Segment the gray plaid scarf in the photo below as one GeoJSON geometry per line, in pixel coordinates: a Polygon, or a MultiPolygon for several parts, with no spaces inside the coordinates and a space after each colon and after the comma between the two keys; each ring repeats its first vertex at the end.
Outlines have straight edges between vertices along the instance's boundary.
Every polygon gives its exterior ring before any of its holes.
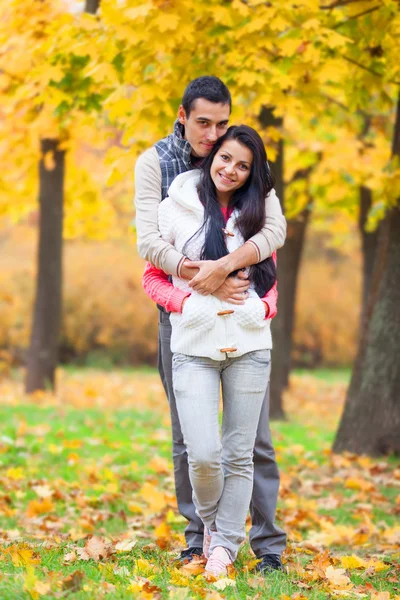
{"type": "Polygon", "coordinates": [[[188,141],[183,138],[184,127],[176,120],[174,126],[174,132],[165,138],[154,144],[159,157],[162,177],[162,200],[167,197],[169,188],[174,179],[180,174],[193,168],[191,161],[191,147],[188,141]]]}

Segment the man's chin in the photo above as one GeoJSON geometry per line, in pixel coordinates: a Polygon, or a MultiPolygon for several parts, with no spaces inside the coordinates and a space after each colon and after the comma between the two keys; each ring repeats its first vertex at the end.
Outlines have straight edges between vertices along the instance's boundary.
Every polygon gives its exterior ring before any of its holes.
{"type": "Polygon", "coordinates": [[[196,148],[193,153],[193,155],[199,158],[203,158],[207,157],[210,153],[212,149],[212,147],[209,148],[209,149],[202,147],[200,148],[196,148]]]}

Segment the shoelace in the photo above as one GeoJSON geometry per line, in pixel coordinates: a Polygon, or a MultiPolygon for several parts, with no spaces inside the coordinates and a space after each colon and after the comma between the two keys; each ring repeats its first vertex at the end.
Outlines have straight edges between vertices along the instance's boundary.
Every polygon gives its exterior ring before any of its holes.
{"type": "Polygon", "coordinates": [[[230,561],[228,558],[229,562],[228,563],[226,562],[222,559],[214,555],[214,552],[210,557],[207,564],[206,569],[208,571],[220,573],[223,572],[223,573],[227,572],[227,567],[229,563],[230,565],[230,561]]]}

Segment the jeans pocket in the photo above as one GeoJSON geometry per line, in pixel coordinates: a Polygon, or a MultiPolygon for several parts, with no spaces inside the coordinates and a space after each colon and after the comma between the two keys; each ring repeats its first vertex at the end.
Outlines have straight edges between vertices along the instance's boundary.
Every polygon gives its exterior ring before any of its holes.
{"type": "Polygon", "coordinates": [[[263,350],[258,350],[247,353],[246,356],[249,360],[255,363],[260,365],[267,366],[270,364],[271,360],[271,351],[268,349],[261,349],[263,350]]]}
{"type": "Polygon", "coordinates": [[[184,365],[189,364],[195,361],[197,357],[180,353],[174,353],[172,357],[172,369],[173,371],[177,371],[180,367],[184,365]]]}

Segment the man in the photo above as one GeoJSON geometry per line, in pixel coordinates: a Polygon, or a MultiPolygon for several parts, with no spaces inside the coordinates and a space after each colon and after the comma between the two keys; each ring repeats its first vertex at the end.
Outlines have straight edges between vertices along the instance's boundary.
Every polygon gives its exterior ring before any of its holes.
{"type": "MultiPolygon", "coordinates": [[[[208,155],[217,139],[224,134],[227,128],[231,110],[231,96],[226,86],[216,77],[204,76],[193,80],[186,88],[175,124],[173,133],[142,154],[137,161],[135,171],[136,194],[135,199],[139,254],[151,264],[171,275],[178,275],[189,280],[192,288],[202,294],[215,293],[218,297],[234,304],[242,303],[249,284],[243,273],[235,278],[227,278],[231,272],[257,263],[269,256],[285,242],[286,224],[276,193],[272,191],[266,200],[267,219],[263,229],[234,252],[216,261],[191,262],[174,249],[171,245],[163,241],[158,230],[158,204],[167,196],[168,188],[177,175],[198,166],[202,159],[208,155]]],[[[269,429],[269,392],[267,391],[261,414],[254,451],[254,483],[251,507],[252,527],[250,531],[250,544],[256,556],[261,560],[256,567],[263,572],[281,568],[280,556],[286,544],[286,535],[274,522],[279,485],[279,476],[269,429]]],[[[173,456],[176,492],[179,511],[189,522],[185,532],[188,549],[181,551],[180,560],[191,560],[193,556],[202,554],[203,538],[203,524],[195,512],[188,470],[187,455],[177,413],[172,383],[172,357],[170,349],[171,328],[168,313],[160,308],[159,317],[159,371],[170,405],[173,442],[173,456]]]]}

